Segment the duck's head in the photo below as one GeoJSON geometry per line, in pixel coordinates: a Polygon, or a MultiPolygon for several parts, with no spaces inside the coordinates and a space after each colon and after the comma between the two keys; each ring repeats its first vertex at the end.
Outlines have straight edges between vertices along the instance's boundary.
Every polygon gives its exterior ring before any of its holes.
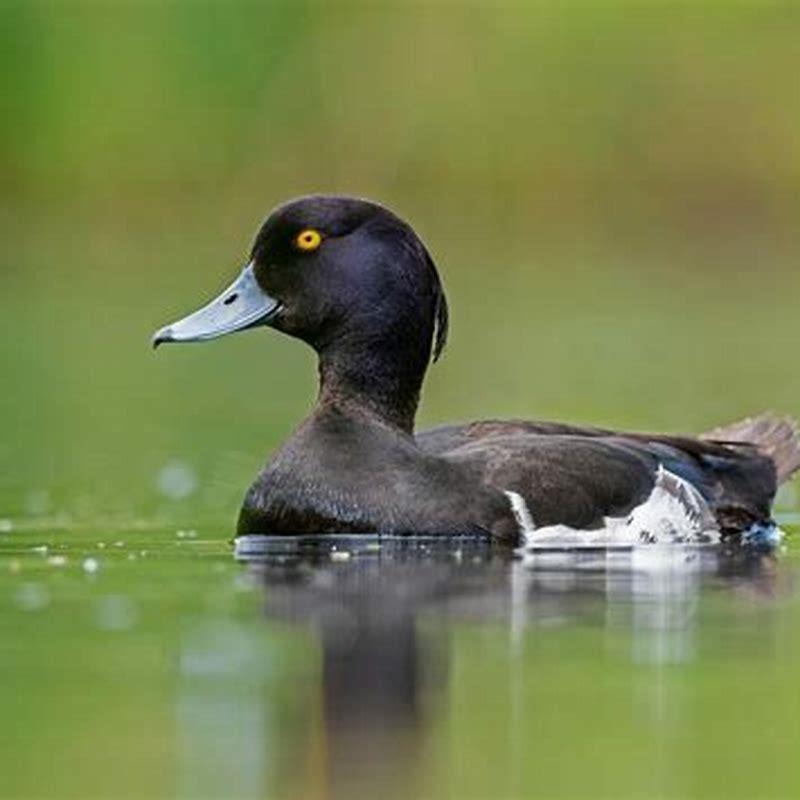
{"type": "MultiPolygon", "coordinates": [[[[346,197],[309,196],[288,203],[271,212],[256,236],[249,261],[237,279],[209,304],[190,315],[157,331],[152,344],[204,341],[258,326],[268,326],[308,342],[320,355],[324,371],[326,364],[340,376],[352,371],[357,383],[392,378],[393,383],[411,382],[418,389],[433,350],[434,361],[440,354],[447,336],[447,305],[438,274],[429,253],[411,227],[386,208],[368,201],[346,197]]],[[[386,391],[397,391],[400,386],[385,386],[386,391]]]]}

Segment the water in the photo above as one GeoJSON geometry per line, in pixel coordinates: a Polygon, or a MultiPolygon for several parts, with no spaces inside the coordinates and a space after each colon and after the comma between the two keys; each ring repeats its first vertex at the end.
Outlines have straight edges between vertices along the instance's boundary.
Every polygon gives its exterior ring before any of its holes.
{"type": "Polygon", "coordinates": [[[787,797],[800,795],[796,750],[799,736],[800,598],[796,590],[800,558],[791,548],[779,556],[722,554],[713,548],[654,548],[641,555],[594,552],[520,559],[478,543],[318,547],[239,548],[238,560],[218,530],[119,530],[55,534],[13,529],[0,537],[0,703],[5,721],[0,734],[0,797],[369,798],[666,797],[787,797]]]}
{"type": "MultiPolygon", "coordinates": [[[[800,614],[796,591],[800,547],[791,537],[777,561],[633,564],[611,557],[531,564],[481,552],[323,552],[238,563],[228,542],[243,494],[260,467],[305,415],[315,394],[315,360],[305,347],[267,330],[155,355],[150,335],[235,276],[262,216],[275,204],[304,192],[348,191],[383,201],[407,217],[431,247],[448,290],[452,319],[449,348],[426,383],[419,427],[490,417],[554,419],[621,429],[699,432],[769,408],[799,417],[797,175],[799,13],[788,4],[674,3],[395,3],[308,3],[2,3],[5,129],[0,136],[0,674],[0,798],[369,798],[798,797],[800,614]]],[[[780,507],[800,526],[797,482],[780,507]]]]}
{"type": "MultiPolygon", "coordinates": [[[[170,201],[164,229],[164,204],[102,219],[81,209],[21,217],[23,227],[9,238],[0,304],[7,333],[0,341],[5,381],[0,404],[0,798],[49,798],[404,798],[782,798],[800,796],[796,751],[799,728],[800,602],[795,594],[800,548],[791,535],[777,561],[639,564],[596,555],[574,563],[517,560],[462,545],[442,554],[423,550],[288,552],[261,563],[237,561],[229,541],[243,493],[258,469],[304,415],[314,395],[314,359],[300,344],[266,331],[154,356],[148,342],[153,329],[232,270],[231,251],[250,234],[251,219],[222,235],[218,215],[225,203],[215,194],[205,201],[170,201]]],[[[461,419],[540,416],[622,428],[699,431],[768,407],[797,415],[800,373],[795,369],[797,270],[786,269],[764,281],[747,256],[733,283],[696,269],[692,293],[661,252],[632,256],[618,274],[605,269],[615,255],[531,254],[509,263],[495,291],[486,268],[510,242],[506,236],[461,259],[447,238],[438,247],[450,255],[446,276],[454,310],[452,346],[426,387],[420,427],[461,419]],[[519,369],[520,342],[530,347],[531,368],[519,369]],[[770,325],[742,325],[740,319],[770,319],[770,325]]],[[[778,505],[796,530],[798,500],[790,485],[778,505]]]]}

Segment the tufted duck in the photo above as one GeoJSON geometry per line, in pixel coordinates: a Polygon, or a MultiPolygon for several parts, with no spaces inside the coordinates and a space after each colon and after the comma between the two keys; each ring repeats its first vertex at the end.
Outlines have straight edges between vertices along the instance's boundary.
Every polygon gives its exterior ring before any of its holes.
{"type": "Polygon", "coordinates": [[[426,367],[441,355],[448,333],[448,309],[440,279],[430,254],[409,225],[379,204],[346,197],[310,196],[275,209],[260,228],[244,271],[220,296],[195,313],[156,332],[153,343],[199,341],[258,326],[268,326],[307,342],[319,358],[319,394],[315,408],[263,469],[245,497],[238,524],[238,534],[362,533],[483,535],[510,544],[558,535],[592,536],[611,529],[632,541],[714,541],[771,528],[770,508],[777,486],[800,466],[800,448],[792,421],[765,415],[696,437],[634,434],[548,422],[488,421],[446,426],[415,434],[414,421],[426,367]]]}

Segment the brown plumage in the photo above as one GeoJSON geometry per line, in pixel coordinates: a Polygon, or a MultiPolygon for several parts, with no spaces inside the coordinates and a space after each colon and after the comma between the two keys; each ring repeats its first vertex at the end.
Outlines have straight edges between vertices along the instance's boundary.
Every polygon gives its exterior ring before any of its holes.
{"type": "Polygon", "coordinates": [[[775,465],[778,485],[786,482],[800,467],[800,446],[797,425],[793,419],[767,412],[753,418],[749,417],[727,426],[718,427],[701,435],[702,440],[728,446],[751,445],[764,455],[770,458],[775,465]]]}

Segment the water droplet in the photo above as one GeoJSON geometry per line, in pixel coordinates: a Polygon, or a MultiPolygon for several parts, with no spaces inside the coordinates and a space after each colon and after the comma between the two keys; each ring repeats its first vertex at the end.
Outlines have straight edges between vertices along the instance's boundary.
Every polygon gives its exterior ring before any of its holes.
{"type": "Polygon", "coordinates": [[[83,560],[82,566],[83,570],[88,574],[93,574],[97,572],[100,566],[98,560],[91,557],[89,557],[83,560]]]}

